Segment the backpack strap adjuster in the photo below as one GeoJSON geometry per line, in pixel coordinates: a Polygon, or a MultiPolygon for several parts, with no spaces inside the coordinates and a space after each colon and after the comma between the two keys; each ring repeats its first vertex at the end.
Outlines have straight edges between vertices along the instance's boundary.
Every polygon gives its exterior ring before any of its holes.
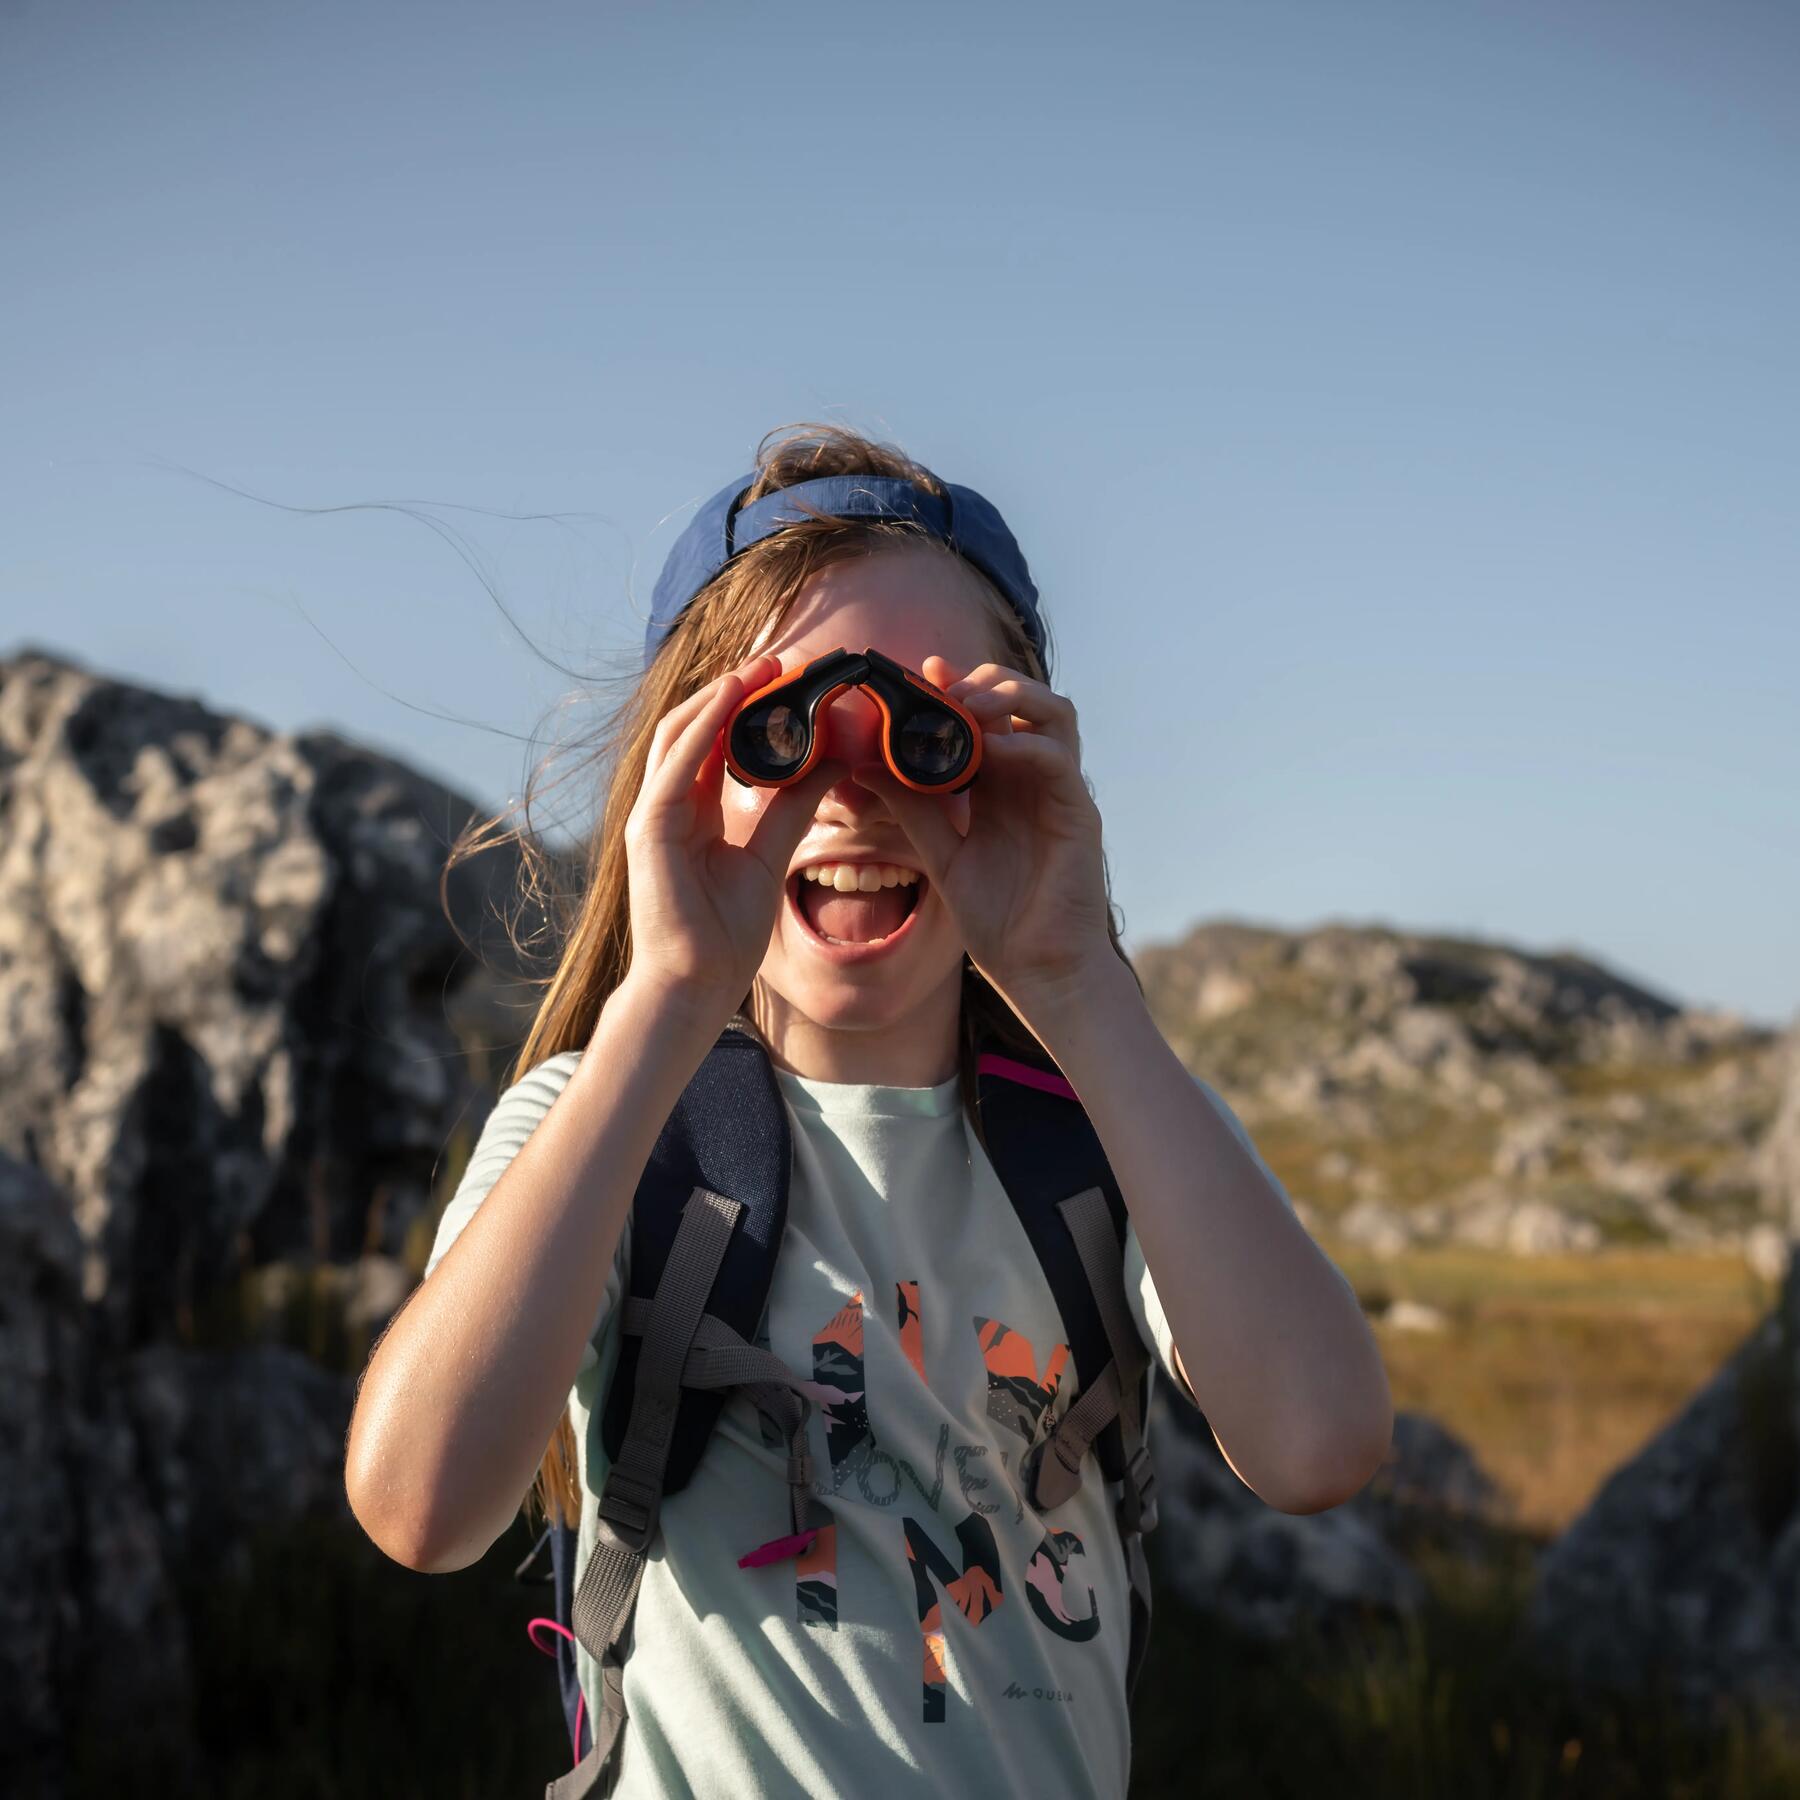
{"type": "Polygon", "coordinates": [[[1147,1445],[1140,1437],[1129,1454],[1124,1481],[1124,1489],[1118,1504],[1118,1517],[1122,1530],[1128,1533],[1150,1533],[1158,1524],[1157,1481],[1147,1445]]]}
{"type": "Polygon", "coordinates": [[[628,1486],[638,1486],[615,1466],[609,1472],[597,1502],[599,1533],[621,1549],[640,1555],[644,1552],[657,1525],[657,1514],[647,1503],[632,1498],[622,1490],[628,1486]]]}

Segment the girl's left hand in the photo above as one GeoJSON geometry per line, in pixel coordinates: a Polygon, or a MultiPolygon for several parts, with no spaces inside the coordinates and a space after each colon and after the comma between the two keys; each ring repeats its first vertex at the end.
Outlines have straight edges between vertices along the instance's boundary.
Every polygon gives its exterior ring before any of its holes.
{"type": "Polygon", "coordinates": [[[1080,766],[1074,703],[1018,670],[989,661],[958,678],[953,664],[936,655],[925,658],[920,672],[971,712],[983,728],[983,755],[977,778],[964,795],[949,798],[918,793],[896,780],[883,762],[857,765],[853,777],[883,796],[922,859],[926,875],[949,910],[975,966],[1029,1024],[1032,1009],[1073,994],[1090,971],[1116,960],[1109,937],[1100,816],[1080,766]],[[952,808],[967,801],[967,834],[953,823],[952,808]]]}

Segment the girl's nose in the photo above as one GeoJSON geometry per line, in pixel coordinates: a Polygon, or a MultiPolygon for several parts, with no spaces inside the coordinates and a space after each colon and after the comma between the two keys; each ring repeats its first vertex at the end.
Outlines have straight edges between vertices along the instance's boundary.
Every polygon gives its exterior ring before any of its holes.
{"type": "Polygon", "coordinates": [[[824,710],[828,754],[843,759],[852,768],[858,763],[881,760],[882,715],[874,699],[862,688],[850,688],[837,693],[824,710]]]}

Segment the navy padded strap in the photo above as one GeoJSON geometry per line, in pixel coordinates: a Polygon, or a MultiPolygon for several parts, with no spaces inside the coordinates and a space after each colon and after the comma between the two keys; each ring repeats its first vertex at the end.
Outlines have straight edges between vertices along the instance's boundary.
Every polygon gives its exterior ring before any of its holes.
{"type": "MultiPolygon", "coordinates": [[[[1093,1124],[1053,1067],[1019,1064],[1009,1056],[983,1056],[978,1062],[978,1106],[989,1157],[1039,1259],[1060,1311],[1080,1388],[1097,1379],[1113,1358],[1104,1322],[1075,1241],[1058,1209],[1059,1202],[1094,1186],[1102,1190],[1122,1257],[1128,1214],[1093,1124]]],[[[1094,1450],[1107,1481],[1125,1478],[1126,1462],[1120,1425],[1116,1417],[1094,1438],[1094,1450]]],[[[1140,1419],[1148,1410],[1148,1367],[1140,1379],[1140,1419]]]]}
{"type": "MultiPolygon", "coordinates": [[[[728,1027],[691,1079],[658,1137],[633,1201],[628,1295],[653,1300],[664,1273],[686,1201],[697,1186],[737,1201],[745,1208],[734,1229],[704,1309],[753,1342],[765,1309],[786,1219],[792,1148],[787,1114],[769,1059],[757,1037],[728,1027]]],[[[663,1483],[664,1494],[681,1491],[697,1467],[728,1392],[683,1389],[663,1483]]],[[[608,1389],[602,1424],[602,1439],[609,1461],[621,1455],[635,1389],[643,1337],[620,1333],[617,1367],[608,1389]]]]}

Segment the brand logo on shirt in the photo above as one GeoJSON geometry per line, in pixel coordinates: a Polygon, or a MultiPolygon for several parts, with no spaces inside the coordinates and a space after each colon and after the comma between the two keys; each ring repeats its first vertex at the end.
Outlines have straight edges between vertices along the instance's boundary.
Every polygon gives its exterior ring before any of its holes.
{"type": "Polygon", "coordinates": [[[1039,1687],[1026,1688],[1015,1681],[1009,1683],[1003,1691],[1003,1698],[1029,1698],[1073,1703],[1074,1694],[1067,1690],[1039,1687]]]}

